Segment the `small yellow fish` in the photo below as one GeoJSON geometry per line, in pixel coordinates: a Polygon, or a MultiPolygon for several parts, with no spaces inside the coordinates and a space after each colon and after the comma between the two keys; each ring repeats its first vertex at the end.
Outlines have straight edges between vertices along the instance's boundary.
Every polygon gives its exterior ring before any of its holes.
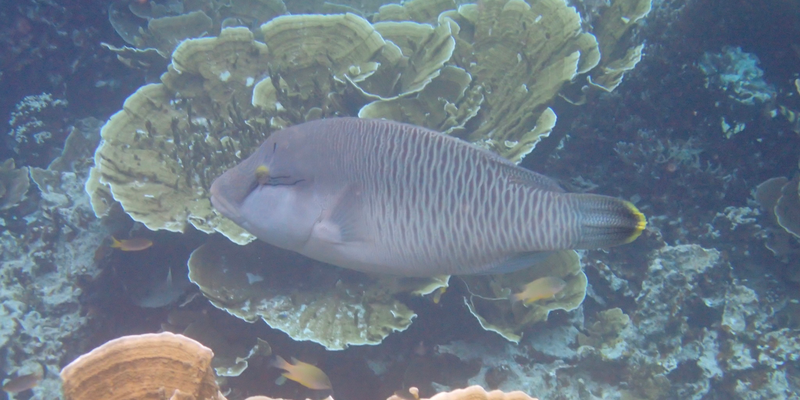
{"type": "Polygon", "coordinates": [[[294,358],[291,359],[293,364],[291,364],[281,357],[277,356],[271,363],[271,366],[288,371],[282,374],[286,378],[292,380],[308,388],[315,390],[328,390],[332,388],[331,382],[326,374],[322,370],[315,366],[298,360],[294,358]]]}
{"type": "Polygon", "coordinates": [[[544,277],[535,280],[525,285],[522,291],[511,296],[512,302],[522,301],[526,305],[530,304],[536,301],[543,299],[551,298],[565,288],[566,282],[560,278],[556,277],[544,277]]]}
{"type": "Polygon", "coordinates": [[[10,379],[3,384],[2,390],[9,393],[16,393],[24,391],[30,389],[34,387],[41,381],[42,377],[42,372],[35,372],[27,374],[18,376],[10,379]]]}
{"type": "Polygon", "coordinates": [[[146,249],[152,246],[153,242],[151,240],[144,238],[134,238],[128,239],[118,240],[112,236],[112,241],[111,247],[125,251],[138,251],[146,249]]]}
{"type": "Polygon", "coordinates": [[[438,304],[441,300],[441,296],[446,292],[447,287],[445,286],[437,289],[433,294],[432,301],[433,299],[434,304],[438,304]]]}

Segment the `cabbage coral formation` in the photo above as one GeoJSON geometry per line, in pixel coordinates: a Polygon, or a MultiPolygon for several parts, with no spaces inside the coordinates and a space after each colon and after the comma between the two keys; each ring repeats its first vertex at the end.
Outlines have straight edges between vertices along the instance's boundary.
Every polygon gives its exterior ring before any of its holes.
{"type": "Polygon", "coordinates": [[[162,83],[142,87],[127,100],[123,108],[103,127],[103,143],[96,153],[96,165],[87,188],[96,204],[106,189],[134,219],[154,230],[184,231],[187,222],[203,232],[219,231],[237,243],[244,244],[253,238],[211,210],[207,190],[213,178],[248,155],[272,130],[312,119],[356,114],[404,120],[444,131],[465,132],[464,139],[489,148],[518,163],[553,126],[557,117],[547,105],[558,93],[560,88],[579,74],[588,72],[601,60],[595,36],[581,31],[579,15],[561,0],[541,0],[530,5],[520,0],[491,0],[478,5],[464,5],[455,10],[452,2],[414,2],[381,10],[374,25],[353,14],[280,16],[260,27],[261,43],[248,28],[224,28],[218,37],[186,40],[176,48],[162,83]],[[435,27],[417,22],[386,22],[387,18],[416,17],[429,19],[438,14],[435,27]]]}
{"type": "Polygon", "coordinates": [[[227,242],[211,241],[194,251],[189,261],[190,278],[215,306],[235,316],[250,322],[261,319],[274,328],[285,332],[295,340],[309,340],[320,344],[330,350],[341,350],[350,345],[376,345],[391,333],[407,329],[416,314],[395,298],[394,294],[420,291],[424,294],[446,284],[437,279],[411,279],[397,280],[391,277],[373,277],[349,271],[341,271],[331,266],[304,257],[292,252],[261,243],[255,243],[242,247],[227,242]]]}
{"type": "MultiPolygon", "coordinates": [[[[614,49],[633,23],[624,4],[650,4],[644,0],[617,0],[608,10],[608,18],[622,19],[623,25],[598,21],[603,33],[599,44],[595,36],[582,30],[580,15],[562,0],[489,0],[456,8],[452,0],[418,1],[382,7],[373,24],[355,14],[279,16],[253,30],[243,27],[221,29],[219,36],[185,40],[174,50],[167,72],[161,76],[161,83],[144,86],[126,100],[123,109],[111,117],[102,130],[103,141],[95,154],[95,166],[86,185],[96,213],[102,216],[115,199],[132,218],[151,228],[182,232],[189,224],[204,232],[220,232],[237,244],[247,244],[254,237],[212,210],[208,190],[212,180],[244,158],[274,130],[313,119],[352,115],[399,120],[445,131],[518,162],[554,127],[556,115],[548,105],[564,86],[582,74],[597,77],[611,74],[617,82],[622,73],[613,72],[600,49],[614,49]]],[[[537,307],[521,313],[507,310],[495,319],[473,300],[468,302],[480,321],[513,341],[525,325],[545,318],[549,309],[537,307]]],[[[399,325],[389,321],[375,326],[382,333],[365,341],[334,337],[342,343],[330,346],[340,348],[350,343],[374,343],[393,330],[404,329],[413,314],[390,307],[386,310],[402,316],[399,325]]],[[[587,282],[584,275],[570,266],[561,271],[574,280],[575,304],[555,307],[571,309],[581,303],[587,282]]],[[[393,304],[394,300],[374,304],[393,304]]]]}

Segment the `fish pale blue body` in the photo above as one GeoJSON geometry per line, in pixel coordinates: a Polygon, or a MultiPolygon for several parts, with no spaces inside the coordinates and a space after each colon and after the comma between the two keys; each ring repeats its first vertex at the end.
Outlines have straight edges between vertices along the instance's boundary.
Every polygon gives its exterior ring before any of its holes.
{"type": "Polygon", "coordinates": [[[217,178],[211,186],[211,201],[218,211],[263,241],[330,264],[359,271],[407,276],[431,276],[447,274],[480,274],[509,272],[529,266],[550,252],[565,249],[591,249],[632,242],[646,226],[645,217],[629,202],[607,196],[566,192],[547,177],[519,167],[498,156],[460,140],[422,127],[389,121],[352,118],[335,118],[307,122],[275,132],[249,157],[217,178]]]}

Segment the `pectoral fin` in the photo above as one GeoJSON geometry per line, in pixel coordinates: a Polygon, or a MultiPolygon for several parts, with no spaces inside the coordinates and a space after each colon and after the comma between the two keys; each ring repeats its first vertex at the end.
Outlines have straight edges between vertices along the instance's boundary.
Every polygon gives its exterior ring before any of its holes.
{"type": "Polygon", "coordinates": [[[364,223],[362,190],[358,184],[350,184],[340,191],[334,198],[329,207],[323,210],[319,221],[314,227],[312,235],[318,239],[333,244],[342,244],[367,241],[366,227],[364,223]]]}

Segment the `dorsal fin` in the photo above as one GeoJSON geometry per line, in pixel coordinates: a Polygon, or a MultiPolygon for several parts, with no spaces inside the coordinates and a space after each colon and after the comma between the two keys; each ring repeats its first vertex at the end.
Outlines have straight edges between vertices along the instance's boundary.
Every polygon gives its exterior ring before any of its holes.
{"type": "Polygon", "coordinates": [[[514,182],[528,186],[532,186],[544,190],[556,192],[565,192],[565,190],[553,179],[533,171],[528,170],[510,163],[511,162],[500,162],[501,166],[500,167],[506,170],[507,176],[509,176],[509,181],[514,182]]]}

